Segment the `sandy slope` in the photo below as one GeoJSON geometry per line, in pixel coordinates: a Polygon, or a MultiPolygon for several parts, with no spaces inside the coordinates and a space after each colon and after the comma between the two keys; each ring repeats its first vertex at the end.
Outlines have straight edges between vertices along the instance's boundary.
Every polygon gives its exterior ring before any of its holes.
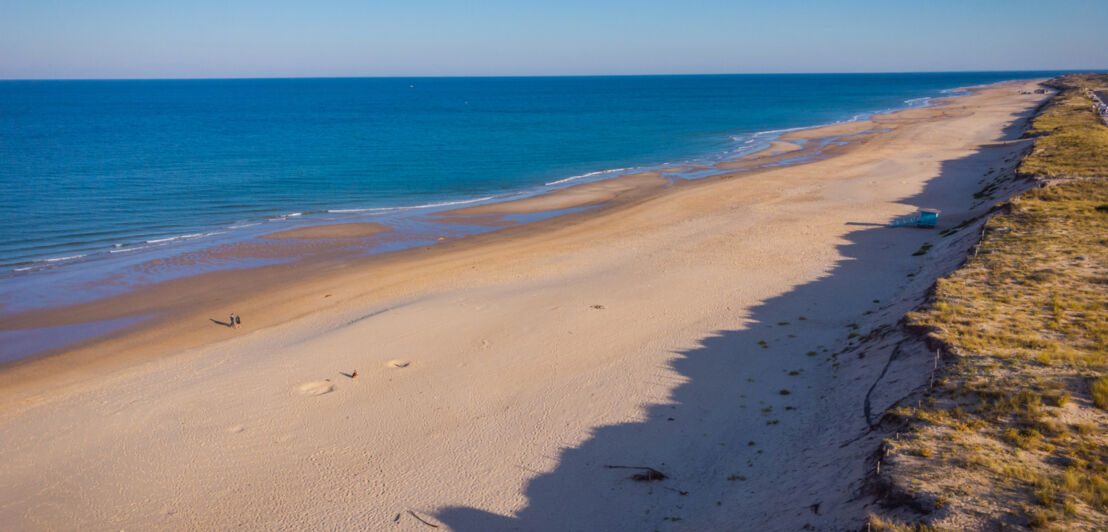
{"type": "MultiPolygon", "coordinates": [[[[249,326],[217,333],[223,342],[200,345],[201,316],[88,350],[90,358],[111,356],[95,349],[142,353],[124,363],[84,370],[77,355],[9,371],[0,402],[0,521],[6,529],[92,529],[337,528],[425,530],[412,514],[455,530],[663,530],[841,528],[858,526],[866,500],[854,497],[871,447],[864,435],[861,399],[885,363],[874,356],[833,361],[856,322],[860,332],[897,319],[939,274],[957,265],[960,239],[920,258],[911,255],[924,242],[940,243],[936,231],[883,229],[888,218],[925,206],[943,209],[944,228],[987,208],[971,198],[984,172],[1008,169],[1022,142],[980,146],[1013,136],[1020,119],[1045,97],[1017,94],[1030,83],[995,86],[942,107],[902,112],[873,122],[893,132],[867,135],[837,156],[814,163],[676,187],[616,209],[433,252],[327,270],[326,277],[291,284],[279,293],[252,294],[234,302],[249,326]],[[636,471],[603,466],[651,466],[671,477],[646,484],[628,479],[636,471]]],[[[880,409],[920,382],[925,355],[892,366],[875,400],[880,409]]]]}

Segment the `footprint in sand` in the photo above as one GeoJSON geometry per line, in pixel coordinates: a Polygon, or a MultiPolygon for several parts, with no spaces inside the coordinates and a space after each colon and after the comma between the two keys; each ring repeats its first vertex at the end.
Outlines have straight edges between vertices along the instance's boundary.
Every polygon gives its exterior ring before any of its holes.
{"type": "Polygon", "coordinates": [[[334,391],[334,385],[328,381],[316,381],[302,384],[298,388],[299,394],[315,396],[326,394],[334,391]]]}
{"type": "Polygon", "coordinates": [[[406,360],[402,360],[396,359],[398,360],[392,360],[386,363],[386,367],[395,368],[404,368],[409,366],[410,362],[406,360]]]}

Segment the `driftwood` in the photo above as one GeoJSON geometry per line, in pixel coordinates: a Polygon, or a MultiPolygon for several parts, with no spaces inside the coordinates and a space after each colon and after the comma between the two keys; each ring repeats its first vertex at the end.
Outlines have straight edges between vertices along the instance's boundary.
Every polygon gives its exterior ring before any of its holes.
{"type": "Polygon", "coordinates": [[[407,510],[409,514],[415,518],[422,523],[430,527],[434,528],[438,528],[438,525],[433,524],[425,520],[419,516],[412,510],[407,510]]]}
{"type": "Polygon", "coordinates": [[[863,407],[863,411],[868,427],[873,430],[878,425],[872,421],[870,400],[871,395],[878,384],[885,375],[892,363],[900,352],[903,341],[897,343],[890,355],[882,371],[866,393],[863,407]]]}
{"type": "Polygon", "coordinates": [[[633,480],[643,482],[660,481],[669,477],[665,474],[650,467],[611,465],[605,465],[604,468],[615,469],[631,469],[643,471],[642,473],[637,473],[629,477],[633,480]]]}

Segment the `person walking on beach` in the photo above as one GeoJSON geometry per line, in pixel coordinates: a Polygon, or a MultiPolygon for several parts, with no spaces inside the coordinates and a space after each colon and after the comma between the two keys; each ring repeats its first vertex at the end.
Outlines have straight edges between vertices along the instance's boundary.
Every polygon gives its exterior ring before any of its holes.
{"type": "Polygon", "coordinates": [[[237,328],[237,323],[236,316],[232,311],[229,316],[229,326],[233,328],[237,328]]]}

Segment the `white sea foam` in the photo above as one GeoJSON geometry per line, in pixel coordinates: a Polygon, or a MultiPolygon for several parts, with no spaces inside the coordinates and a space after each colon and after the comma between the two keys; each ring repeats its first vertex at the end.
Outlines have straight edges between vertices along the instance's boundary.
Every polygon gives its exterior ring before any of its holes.
{"type": "Polygon", "coordinates": [[[305,213],[301,212],[294,212],[292,213],[283,214],[277,215],[269,216],[268,221],[272,222],[275,221],[280,221],[285,220],[289,218],[302,216],[305,213]]]}
{"type": "Polygon", "coordinates": [[[425,204],[410,206],[387,207],[356,209],[332,209],[324,212],[333,213],[356,213],[365,214],[372,213],[395,212],[411,210],[443,207],[475,203],[494,199],[498,196],[486,196],[486,197],[464,200],[442,202],[425,204]]]}
{"type": "Polygon", "coordinates": [[[150,244],[154,244],[174,241],[200,237],[206,235],[203,233],[197,233],[195,234],[189,234],[163,238],[160,239],[148,240],[143,243],[150,244]]]}
{"type": "Polygon", "coordinates": [[[400,210],[405,207],[380,207],[378,208],[345,209],[333,209],[326,211],[329,213],[380,213],[400,210]]]}
{"type": "Polygon", "coordinates": [[[126,248],[109,250],[109,254],[124,253],[136,251],[147,248],[147,246],[135,246],[126,248]]]}
{"type": "Polygon", "coordinates": [[[628,167],[626,168],[619,168],[596,171],[570,177],[550,182],[544,184],[544,186],[551,186],[561,184],[599,175],[630,171],[637,167],[628,167]]]}
{"type": "Polygon", "coordinates": [[[753,141],[758,137],[771,136],[777,136],[785,133],[821,127],[819,124],[814,126],[804,126],[789,128],[777,129],[760,131],[747,135],[731,136],[732,140],[738,141],[742,140],[753,141]]]}
{"type": "MultiPolygon", "coordinates": [[[[183,240],[187,240],[227,233],[224,231],[211,231],[211,232],[187,234],[143,241],[142,244],[148,244],[152,245],[163,244],[183,240]]],[[[126,244],[117,244],[112,247],[121,247],[126,244]]]]}
{"type": "MultiPolygon", "coordinates": [[[[815,129],[829,126],[852,123],[867,120],[873,116],[893,112],[901,108],[894,108],[857,114],[852,116],[848,119],[813,125],[771,130],[767,130],[754,133],[748,136],[731,136],[732,140],[737,141],[754,142],[758,137],[769,136],[779,136],[785,133],[815,129]]],[[[905,102],[909,107],[925,105],[931,102],[932,97],[925,97],[906,100],[905,102]],[[917,105],[916,100],[923,102],[917,105]]]]}
{"type": "Polygon", "coordinates": [[[80,254],[76,255],[60,257],[46,259],[34,260],[33,263],[50,263],[63,261],[76,259],[86,257],[88,254],[80,254]]]}

